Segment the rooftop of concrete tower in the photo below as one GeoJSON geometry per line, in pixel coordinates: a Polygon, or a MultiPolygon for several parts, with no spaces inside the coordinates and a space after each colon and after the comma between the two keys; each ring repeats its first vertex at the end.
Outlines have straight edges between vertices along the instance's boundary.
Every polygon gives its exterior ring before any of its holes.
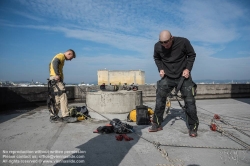
{"type": "MultiPolygon", "coordinates": [[[[156,132],[148,132],[149,125],[137,125],[133,122],[125,122],[133,126],[135,132],[126,135],[134,139],[130,141],[116,141],[116,133],[106,134],[92,133],[100,126],[104,126],[110,122],[107,120],[92,119],[80,121],[76,123],[49,123],[49,111],[46,106],[41,106],[34,108],[22,108],[2,113],[0,119],[1,161],[2,165],[73,165],[86,165],[91,166],[104,165],[111,166],[144,165],[148,166],[157,165],[198,165],[202,166],[221,165],[229,165],[233,166],[237,165],[246,166],[250,165],[250,153],[246,150],[250,143],[249,134],[250,136],[250,98],[232,98],[228,99],[208,99],[196,101],[199,120],[200,124],[198,132],[198,137],[194,138],[189,137],[188,132],[184,118],[185,114],[176,101],[172,101],[172,105],[169,114],[164,114],[163,130],[156,132]],[[210,130],[211,120],[215,114],[218,114],[221,119],[216,122],[225,133],[210,130]],[[159,143],[161,150],[166,152],[169,156],[164,158],[153,142],[159,143]],[[222,123],[223,120],[227,125],[222,123]]],[[[155,102],[148,101],[142,104],[154,108],[155,102]]],[[[75,105],[80,106],[86,104],[82,102],[77,103],[71,103],[70,106],[75,105]]]]}

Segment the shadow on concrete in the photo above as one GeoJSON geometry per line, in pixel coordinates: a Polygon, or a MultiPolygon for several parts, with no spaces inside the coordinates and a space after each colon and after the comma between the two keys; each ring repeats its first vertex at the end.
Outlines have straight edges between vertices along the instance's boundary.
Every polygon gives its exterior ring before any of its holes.
{"type": "Polygon", "coordinates": [[[20,94],[19,95],[18,91],[14,91],[14,90],[8,87],[1,87],[0,90],[0,97],[1,95],[0,104],[1,107],[0,112],[1,113],[11,110],[15,109],[28,108],[34,108],[38,107],[37,103],[29,101],[29,100],[25,98],[20,94]]]}
{"type": "MultiPolygon", "coordinates": [[[[72,166],[82,165],[95,166],[99,165],[110,166],[118,166],[128,153],[131,149],[138,141],[140,138],[136,135],[132,133],[127,134],[127,136],[131,137],[134,139],[130,141],[125,141],[124,139],[121,141],[117,141],[115,137],[115,135],[119,135],[117,134],[112,133],[110,134],[96,134],[98,135],[85,143],[76,147],[78,149],[87,153],[82,154],[84,153],[79,154],[77,153],[72,154],[73,156],[80,155],[84,155],[84,158],[78,159],[71,158],[67,158],[63,159],[60,163],[55,164],[55,166],[67,165],[72,166]],[[84,163],[64,163],[67,162],[71,162],[69,161],[73,159],[74,160],[84,160],[84,163]]],[[[150,127],[147,125],[143,125],[139,126],[134,126],[134,128],[139,135],[143,134],[142,133],[141,130],[147,127],[150,127]]],[[[136,152],[132,153],[131,157],[135,160],[140,156],[136,156],[132,155],[137,153],[136,152]]],[[[127,164],[129,165],[133,164],[131,163],[127,164]]],[[[143,166],[146,163],[142,163],[143,166]]]]}
{"type": "Polygon", "coordinates": [[[248,104],[250,104],[250,98],[232,98],[235,100],[248,104]]]}
{"type": "Polygon", "coordinates": [[[1,112],[0,115],[0,123],[2,123],[9,120],[17,117],[23,114],[27,113],[31,115],[32,113],[33,115],[32,110],[36,109],[36,107],[33,107],[31,108],[17,109],[13,110],[9,110],[5,112],[1,112]]]}
{"type": "Polygon", "coordinates": [[[230,93],[231,91],[231,95],[230,97],[234,99],[245,103],[250,104],[250,84],[231,84],[231,88],[230,93]]]}
{"type": "MultiPolygon", "coordinates": [[[[48,88],[44,87],[38,91],[37,92],[36,87],[30,87],[26,88],[20,87],[13,87],[15,88],[9,87],[0,87],[0,124],[6,121],[36,109],[42,106],[45,109],[47,109],[47,104],[46,102],[48,94],[47,89],[48,88]],[[8,115],[6,116],[1,116],[2,115],[8,115]],[[40,99],[36,99],[36,98],[36,97],[40,99]]],[[[66,88],[70,93],[71,94],[67,94],[68,98],[68,103],[72,103],[75,102],[73,97],[76,93],[71,89],[75,87],[66,87],[66,88]]]]}
{"type": "Polygon", "coordinates": [[[1,87],[0,90],[0,97],[1,95],[0,104],[0,115],[8,115],[6,116],[0,116],[0,123],[2,123],[6,121],[21,115],[25,113],[29,112],[37,108],[41,105],[45,105],[47,103],[43,102],[31,102],[25,98],[21,96],[21,95],[14,91],[10,88],[6,87],[1,87]]]}
{"type": "MultiPolygon", "coordinates": [[[[82,158],[77,160],[84,160],[84,164],[82,163],[63,163],[66,162],[71,162],[69,161],[73,159],[71,158],[67,158],[63,159],[60,163],[55,164],[55,166],[68,165],[76,166],[77,165],[83,165],[94,166],[99,165],[112,166],[116,166],[120,164],[124,159],[127,154],[130,153],[127,160],[128,160],[128,165],[132,165],[137,164],[132,162],[130,164],[129,162],[129,158],[132,158],[137,161],[141,160],[138,157],[137,152],[133,152],[132,148],[141,138],[137,135],[133,133],[131,133],[127,134],[127,136],[131,137],[135,140],[128,141],[122,140],[124,141],[117,141],[115,137],[118,134],[111,133],[113,134],[99,134],[94,138],[83,144],[76,147],[79,151],[83,151],[87,153],[83,154],[80,154],[76,153],[72,154],[73,156],[80,155],[84,155],[84,159],[82,158]]],[[[176,117],[180,117],[185,120],[185,115],[182,109],[173,109],[169,111],[172,113],[168,114],[164,119],[163,123],[163,127],[167,124],[173,119],[176,119],[176,117]]],[[[146,128],[150,127],[150,125],[141,125],[137,126],[137,125],[133,127],[137,134],[142,135],[142,130],[146,128]]],[[[141,165],[147,165],[147,163],[141,163],[141,165]]],[[[159,153],[157,151],[157,149],[155,153],[159,153]]],[[[155,140],[151,140],[149,141],[153,141],[155,140]]],[[[72,160],[76,160],[78,159],[74,159],[72,160]]]]}
{"type": "Polygon", "coordinates": [[[187,128],[189,127],[186,120],[186,116],[185,112],[181,109],[176,109],[172,108],[171,110],[170,108],[169,114],[167,114],[162,124],[162,126],[163,126],[167,125],[171,120],[171,124],[170,124],[171,126],[175,124],[174,123],[177,121],[175,120],[180,120],[184,121],[184,124],[185,122],[187,128]]]}

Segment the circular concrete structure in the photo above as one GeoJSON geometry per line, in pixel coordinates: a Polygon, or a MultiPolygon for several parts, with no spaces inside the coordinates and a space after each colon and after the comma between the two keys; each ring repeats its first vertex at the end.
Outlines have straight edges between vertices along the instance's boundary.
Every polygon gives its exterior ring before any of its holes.
{"type": "Polygon", "coordinates": [[[93,118],[100,119],[106,119],[96,113],[95,112],[95,111],[111,119],[113,118],[117,118],[121,120],[126,120],[127,115],[131,110],[136,108],[136,106],[140,105],[141,93],[141,91],[131,91],[122,90],[118,91],[113,91],[115,92],[108,91],[88,92],[87,91],[86,98],[86,102],[88,109],[89,107],[90,114],[93,118]]]}

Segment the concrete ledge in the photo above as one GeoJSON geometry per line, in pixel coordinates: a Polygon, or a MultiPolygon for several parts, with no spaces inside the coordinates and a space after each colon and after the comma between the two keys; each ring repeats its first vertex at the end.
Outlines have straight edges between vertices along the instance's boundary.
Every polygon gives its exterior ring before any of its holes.
{"type": "MultiPolygon", "coordinates": [[[[35,109],[18,110],[13,114],[5,114],[0,116],[0,139],[2,155],[0,155],[1,165],[6,166],[61,166],[65,165],[74,166],[97,166],[101,165],[124,166],[130,165],[139,166],[172,165],[199,166],[250,166],[250,152],[246,150],[238,150],[244,148],[239,142],[229,138],[218,132],[211,131],[209,125],[214,114],[218,114],[224,119],[231,124],[242,129],[245,133],[250,134],[249,128],[250,106],[250,98],[232,99],[197,100],[197,110],[200,122],[198,133],[198,137],[194,138],[189,137],[185,115],[176,101],[172,102],[172,108],[169,114],[164,115],[163,130],[158,132],[148,132],[149,125],[138,125],[134,122],[124,122],[132,125],[136,133],[126,134],[135,140],[127,141],[117,141],[114,133],[106,134],[102,134],[92,133],[100,126],[104,126],[110,122],[107,120],[86,120],[76,123],[49,123],[49,111],[42,106],[35,109]],[[31,161],[31,158],[18,158],[22,155],[32,155],[32,160],[42,159],[35,163],[10,163],[15,160],[18,161],[22,160],[31,161]],[[170,160],[166,160],[155,146],[151,142],[159,142],[161,150],[167,152],[170,160]],[[80,161],[84,161],[84,163],[69,163],[72,159],[80,161]],[[72,156],[78,156],[85,155],[80,158],[72,158],[72,156]],[[14,153],[17,151],[25,151],[22,153],[14,153]],[[7,158],[3,155],[7,155],[13,158],[7,158]],[[40,155],[44,155],[47,157],[41,158],[40,155]],[[217,148],[226,148],[224,149],[214,149],[217,148]],[[55,155],[61,157],[55,158],[55,155]]],[[[250,139],[242,133],[228,126],[218,122],[226,132],[230,133],[247,144],[250,144],[250,139]]],[[[155,102],[148,102],[144,105],[154,108],[155,102]]],[[[83,104],[79,103],[80,107],[83,104]]]]}
{"type": "MultiPolygon", "coordinates": [[[[7,109],[17,108],[30,107],[36,107],[40,105],[46,105],[46,101],[48,96],[48,91],[47,87],[0,87],[0,112],[7,109]]],[[[75,99],[75,90],[74,92],[75,87],[73,86],[71,87],[66,87],[66,92],[69,100],[75,99]]]]}
{"type": "MultiPolygon", "coordinates": [[[[47,87],[0,87],[0,112],[10,108],[18,108],[30,106],[35,107],[41,105],[46,105],[47,95],[47,87]]],[[[230,98],[243,98],[250,97],[250,84],[198,84],[197,90],[197,94],[196,99],[209,99],[230,98]]],[[[95,86],[67,86],[66,88],[67,94],[69,101],[84,102],[86,101],[86,91],[99,91],[99,86],[95,86]]],[[[142,90],[143,94],[143,101],[155,101],[156,93],[156,88],[151,85],[140,85],[138,90],[142,90]]]]}

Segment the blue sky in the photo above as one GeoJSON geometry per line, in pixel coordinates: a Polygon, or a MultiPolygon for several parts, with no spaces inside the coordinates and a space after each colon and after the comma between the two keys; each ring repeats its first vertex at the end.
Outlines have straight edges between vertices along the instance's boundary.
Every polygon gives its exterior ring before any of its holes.
{"type": "Polygon", "coordinates": [[[48,65],[55,54],[65,51],[70,48],[75,50],[77,58],[66,62],[64,68],[65,82],[93,82],[97,80],[97,70],[105,68],[111,70],[145,70],[146,83],[153,83],[160,79],[153,57],[154,44],[158,41],[160,31],[166,29],[170,30],[173,36],[179,36],[188,38],[193,46],[197,55],[192,72],[193,80],[210,79],[220,80],[225,79],[235,80],[244,79],[250,79],[250,1],[246,0],[211,0],[207,1],[193,0],[168,0],[130,0],[63,0],[0,0],[0,11],[0,80],[19,81],[36,81],[45,82],[49,76],[48,65]]]}

